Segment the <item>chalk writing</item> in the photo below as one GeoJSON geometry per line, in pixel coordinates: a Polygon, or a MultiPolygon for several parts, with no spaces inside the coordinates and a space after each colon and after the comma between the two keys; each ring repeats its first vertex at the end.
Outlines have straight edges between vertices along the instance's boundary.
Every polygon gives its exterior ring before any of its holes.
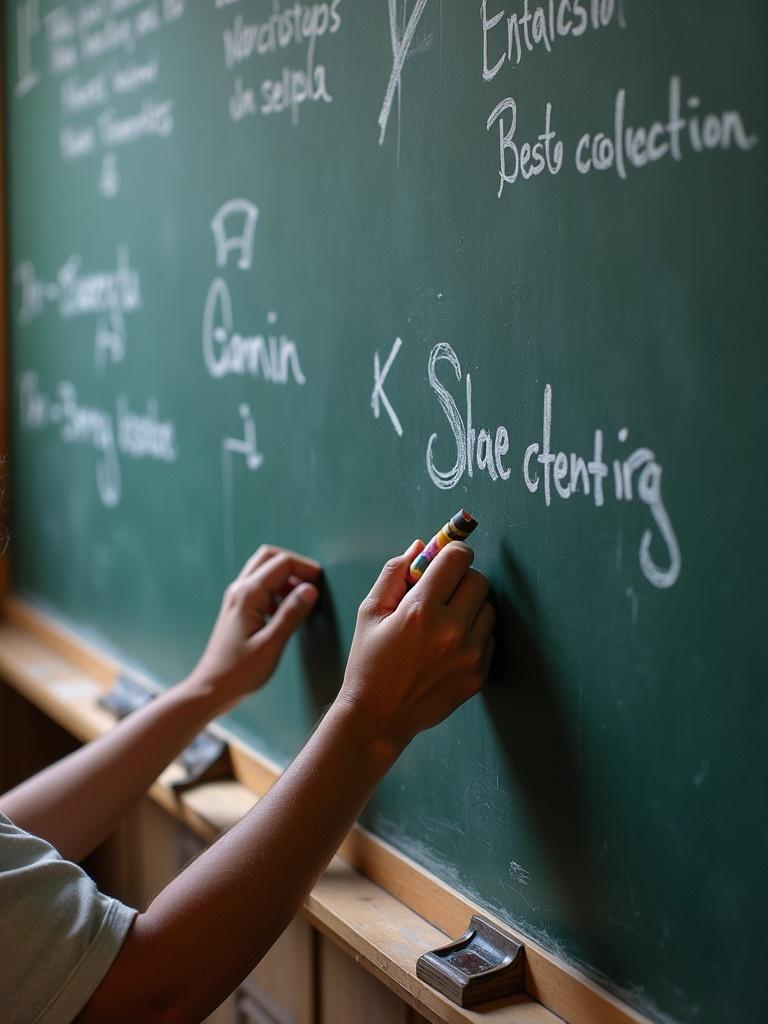
{"type": "Polygon", "coordinates": [[[506,184],[512,184],[521,176],[524,180],[547,173],[553,176],[559,174],[563,166],[564,150],[563,142],[557,139],[557,133],[552,127],[552,104],[547,102],[543,130],[534,143],[526,142],[519,145],[516,139],[517,125],[517,105],[514,99],[506,98],[499,103],[490,114],[486,126],[489,130],[498,119],[499,125],[500,183],[498,193],[500,197],[506,184]],[[505,113],[509,120],[508,125],[505,129],[505,113]]]}
{"type": "MultiPolygon", "coordinates": [[[[204,361],[209,374],[216,379],[229,375],[260,377],[272,383],[285,384],[291,378],[301,386],[306,382],[301,368],[297,344],[284,333],[260,333],[244,335],[234,329],[233,305],[228,284],[221,278],[216,278],[210,286],[204,310],[202,339],[204,361]]],[[[277,314],[272,310],[267,314],[268,330],[277,322],[277,314]]]]}
{"type": "Polygon", "coordinates": [[[83,273],[81,256],[71,255],[58,270],[53,280],[47,281],[39,277],[34,264],[28,260],[18,264],[14,270],[14,282],[18,290],[18,304],[16,310],[16,322],[21,326],[25,326],[44,313],[48,305],[54,305],[62,319],[86,316],[96,316],[95,350],[97,366],[102,366],[106,353],[117,363],[124,357],[127,334],[125,317],[142,309],[141,281],[138,271],[132,266],[127,246],[118,246],[115,269],[83,273]]]}
{"type": "MultiPolygon", "coordinates": [[[[640,538],[638,560],[643,575],[656,588],[672,587],[679,577],[682,565],[680,546],[662,495],[662,467],[652,449],[640,446],[624,455],[622,448],[610,464],[604,458],[605,437],[602,429],[595,429],[593,450],[589,455],[552,450],[552,386],[547,384],[544,390],[542,437],[526,445],[521,461],[522,478],[528,493],[542,493],[545,508],[549,508],[554,498],[566,501],[578,495],[591,498],[594,508],[602,508],[609,493],[619,502],[641,501],[648,509],[655,527],[646,529],[640,538]]],[[[453,489],[465,476],[472,478],[475,472],[485,473],[492,482],[510,480],[513,468],[506,458],[510,451],[510,434],[503,424],[494,430],[483,427],[478,430],[474,420],[472,375],[468,372],[464,377],[458,355],[448,343],[440,343],[431,349],[427,370],[428,382],[447,421],[455,451],[455,460],[447,470],[438,467],[435,451],[439,438],[436,432],[430,435],[426,451],[426,470],[434,485],[443,490],[453,489]],[[437,374],[441,363],[446,363],[457,381],[464,383],[463,412],[454,396],[437,374]]],[[[629,437],[629,428],[622,428],[617,435],[618,445],[625,446],[629,437]]]]}
{"type": "Polygon", "coordinates": [[[379,419],[381,407],[383,405],[398,436],[403,436],[403,429],[400,421],[383,389],[383,385],[394,361],[402,345],[402,340],[398,337],[394,342],[383,368],[381,367],[379,354],[377,350],[374,355],[374,386],[370,401],[375,419],[379,419]]]}
{"type": "Polygon", "coordinates": [[[159,102],[148,100],[142,104],[141,110],[128,116],[120,117],[113,111],[106,111],[98,117],[99,138],[102,146],[107,147],[130,144],[149,136],[167,138],[172,134],[174,127],[173,102],[169,100],[159,102]]]}
{"type": "Polygon", "coordinates": [[[264,460],[257,446],[255,422],[250,407],[246,402],[239,406],[239,413],[243,423],[243,435],[237,438],[225,437],[222,443],[222,487],[226,565],[228,572],[232,573],[234,569],[234,513],[233,468],[232,461],[235,456],[243,457],[244,464],[249,471],[253,472],[260,468],[264,460]]]}
{"type": "Polygon", "coordinates": [[[105,154],[102,162],[101,173],[99,179],[99,190],[105,198],[113,198],[119,192],[120,186],[120,177],[116,154],[109,152],[105,154]]]}
{"type": "Polygon", "coordinates": [[[539,4],[530,0],[518,0],[515,10],[509,13],[502,8],[489,15],[488,0],[481,0],[481,19],[483,39],[483,79],[488,82],[497,76],[507,62],[514,67],[520,64],[524,57],[538,49],[550,53],[557,40],[568,37],[577,38],[590,30],[599,30],[614,25],[626,28],[624,0],[543,0],[539,4]]]}
{"type": "MultiPolygon", "coordinates": [[[[743,115],[735,109],[704,113],[699,95],[689,95],[683,104],[682,79],[674,74],[669,80],[668,109],[664,119],[638,126],[627,123],[627,91],[622,88],[616,92],[611,126],[581,134],[574,150],[574,167],[582,175],[603,171],[613,171],[623,180],[628,179],[630,169],[640,170],[666,158],[680,163],[686,158],[715,150],[726,151],[731,149],[748,152],[758,144],[758,136],[748,131],[743,115]]],[[[559,174],[564,165],[564,144],[553,125],[553,103],[546,102],[543,131],[534,142],[522,141],[518,132],[518,106],[514,98],[508,97],[498,103],[488,118],[486,126],[489,131],[498,122],[499,154],[499,198],[506,186],[544,173],[559,174]]]]}
{"type": "MultiPolygon", "coordinates": [[[[328,88],[326,63],[316,61],[317,40],[337,34],[342,25],[341,0],[310,4],[294,3],[284,8],[279,0],[274,0],[272,12],[262,22],[249,22],[239,13],[222,33],[225,67],[232,72],[248,61],[267,59],[271,55],[296,47],[305,47],[305,58],[302,67],[284,66],[275,77],[263,77],[254,84],[244,82],[242,74],[235,76],[228,106],[230,117],[235,123],[255,114],[265,116],[289,111],[292,124],[299,125],[301,107],[306,103],[332,103],[332,96],[328,88]]],[[[216,3],[217,7],[229,6],[216,3]]]]}
{"type": "Polygon", "coordinates": [[[53,395],[48,395],[41,387],[37,373],[29,371],[22,374],[18,382],[20,427],[23,432],[41,432],[55,429],[62,444],[91,448],[98,454],[95,469],[97,491],[102,504],[108,508],[115,508],[120,502],[122,495],[121,455],[136,460],[144,459],[165,463],[174,463],[178,457],[175,426],[170,420],[160,420],[158,402],[153,397],[147,400],[144,412],[139,413],[132,410],[128,398],[122,395],[117,395],[114,411],[81,402],[74,384],[66,380],[58,382],[53,395]]]}
{"type": "MultiPolygon", "coordinates": [[[[379,144],[383,145],[394,98],[397,93],[399,106],[401,94],[401,79],[403,67],[413,43],[417,28],[428,0],[417,0],[403,29],[401,29],[401,18],[398,12],[398,0],[388,0],[388,7],[392,61],[390,75],[378,119],[379,131],[379,144]]],[[[405,5],[402,11],[402,22],[405,21],[405,5]]]]}
{"type": "Polygon", "coordinates": [[[666,118],[646,126],[633,126],[626,123],[627,92],[623,88],[616,93],[612,126],[605,131],[582,134],[576,150],[575,161],[579,173],[587,174],[593,171],[614,170],[621,179],[627,178],[628,167],[639,169],[668,157],[680,163],[687,154],[700,154],[706,151],[736,149],[749,152],[758,142],[758,137],[746,130],[742,114],[735,110],[701,113],[701,97],[693,95],[686,98],[686,115],[683,114],[681,77],[672,75],[669,84],[669,104],[666,118]]]}
{"type": "Polygon", "coordinates": [[[223,204],[212,219],[211,228],[213,232],[216,252],[216,263],[219,268],[225,268],[230,251],[239,253],[238,266],[241,270],[251,269],[255,229],[258,217],[258,207],[244,199],[233,199],[223,204]],[[238,220],[240,228],[237,232],[238,220]],[[227,229],[230,222],[231,228],[227,229]]]}
{"type": "MultiPolygon", "coordinates": [[[[202,345],[204,363],[211,377],[216,379],[231,375],[257,377],[272,383],[285,384],[291,379],[302,386],[306,381],[300,362],[297,343],[286,334],[277,330],[278,314],[273,310],[268,311],[266,328],[254,334],[244,334],[235,329],[233,302],[229,285],[223,276],[216,276],[209,287],[203,312],[202,345]]],[[[249,270],[252,264],[255,229],[258,218],[258,208],[247,200],[240,198],[225,202],[211,220],[217,268],[225,269],[231,256],[237,256],[236,267],[243,272],[249,270]]]]}
{"type": "Polygon", "coordinates": [[[16,6],[17,52],[17,80],[13,95],[20,100],[48,75],[58,78],[60,117],[58,132],[60,154],[64,161],[77,161],[102,151],[103,158],[97,183],[98,193],[111,200],[121,189],[121,176],[116,172],[116,159],[109,151],[145,140],[167,140],[175,130],[174,101],[154,93],[162,78],[158,58],[141,54],[142,46],[151,45],[159,34],[172,28],[186,14],[185,0],[95,0],[85,3],[61,3],[41,17],[39,0],[24,0],[16,6]],[[151,88],[153,96],[141,98],[139,94],[151,88]],[[47,63],[39,51],[46,51],[47,63]]]}
{"type": "Polygon", "coordinates": [[[34,68],[32,53],[34,38],[39,35],[41,28],[39,8],[39,0],[25,0],[16,7],[17,80],[14,89],[14,95],[17,100],[27,95],[36,86],[40,79],[40,73],[34,68]]]}
{"type": "MultiPolygon", "coordinates": [[[[758,136],[748,130],[743,113],[733,108],[705,110],[700,94],[685,95],[679,74],[669,76],[668,109],[661,118],[643,123],[630,119],[631,97],[624,86],[614,92],[613,109],[604,124],[592,130],[577,129],[573,139],[563,137],[566,132],[557,119],[555,101],[546,100],[542,114],[535,114],[543,128],[531,133],[516,96],[508,95],[495,104],[486,121],[486,129],[498,131],[498,198],[507,187],[545,174],[553,176],[570,166],[583,175],[612,170],[624,181],[635,171],[669,158],[676,162],[714,150],[751,151],[759,142],[758,136]]],[[[625,0],[508,0],[505,7],[499,0],[480,0],[480,23],[482,47],[482,81],[491,83],[506,69],[516,69],[530,54],[550,54],[558,40],[579,38],[611,29],[627,30],[625,0]]]]}
{"type": "Polygon", "coordinates": [[[244,403],[239,408],[240,415],[243,420],[243,436],[239,438],[225,438],[223,442],[223,452],[242,456],[248,469],[253,471],[259,468],[264,460],[258,449],[256,435],[255,422],[248,403],[244,403]]]}

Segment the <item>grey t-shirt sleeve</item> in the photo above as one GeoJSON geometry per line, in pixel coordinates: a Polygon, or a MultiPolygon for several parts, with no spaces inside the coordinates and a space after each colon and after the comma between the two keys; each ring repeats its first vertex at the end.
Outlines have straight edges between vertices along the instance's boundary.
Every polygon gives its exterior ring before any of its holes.
{"type": "Polygon", "coordinates": [[[137,912],[99,892],[93,880],[76,864],[66,861],[46,842],[21,830],[0,813],[0,1024],[69,1024],[88,1002],[116,957],[137,912]]]}

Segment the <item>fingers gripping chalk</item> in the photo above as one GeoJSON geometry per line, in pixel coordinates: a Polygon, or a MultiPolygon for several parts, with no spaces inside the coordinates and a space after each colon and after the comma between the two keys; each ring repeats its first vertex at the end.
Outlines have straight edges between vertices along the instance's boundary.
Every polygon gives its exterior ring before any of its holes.
{"type": "Polygon", "coordinates": [[[409,580],[413,583],[418,582],[428,566],[442,548],[452,541],[465,540],[477,526],[477,522],[469,513],[462,509],[451,518],[429,542],[423,551],[412,562],[409,569],[409,580]]]}

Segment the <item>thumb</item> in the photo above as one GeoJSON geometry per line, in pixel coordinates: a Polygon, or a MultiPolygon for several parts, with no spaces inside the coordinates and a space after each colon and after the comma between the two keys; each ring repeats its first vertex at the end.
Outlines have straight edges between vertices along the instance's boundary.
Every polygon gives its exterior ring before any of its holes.
{"type": "Polygon", "coordinates": [[[414,540],[402,555],[393,558],[386,562],[368,596],[368,602],[382,615],[391,614],[398,606],[408,590],[408,571],[411,563],[424,547],[422,540],[414,540]]]}
{"type": "Polygon", "coordinates": [[[294,588],[282,601],[268,622],[252,639],[255,646],[262,646],[268,644],[282,648],[290,637],[309,614],[316,603],[318,598],[318,589],[310,583],[302,583],[294,588]]]}

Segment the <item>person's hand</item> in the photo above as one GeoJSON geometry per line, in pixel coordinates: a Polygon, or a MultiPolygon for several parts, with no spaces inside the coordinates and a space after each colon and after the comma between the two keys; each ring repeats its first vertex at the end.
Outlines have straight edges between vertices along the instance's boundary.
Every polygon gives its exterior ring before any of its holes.
{"type": "Polygon", "coordinates": [[[417,540],[403,555],[388,561],[371,591],[361,604],[344,681],[338,700],[351,706],[373,725],[374,733],[401,750],[416,734],[439,723],[482,687],[492,656],[495,611],[486,600],[489,586],[485,576],[470,568],[474,552],[460,541],[447,545],[432,562],[419,582],[408,590],[407,575],[410,563],[425,545],[417,540]]]}
{"type": "Polygon", "coordinates": [[[193,682],[215,690],[225,709],[266,683],[278,663],[286,642],[312,609],[318,597],[316,583],[322,570],[318,562],[290,551],[265,545],[257,550],[224,594],[220,612],[203,655],[191,677],[193,682]]]}

